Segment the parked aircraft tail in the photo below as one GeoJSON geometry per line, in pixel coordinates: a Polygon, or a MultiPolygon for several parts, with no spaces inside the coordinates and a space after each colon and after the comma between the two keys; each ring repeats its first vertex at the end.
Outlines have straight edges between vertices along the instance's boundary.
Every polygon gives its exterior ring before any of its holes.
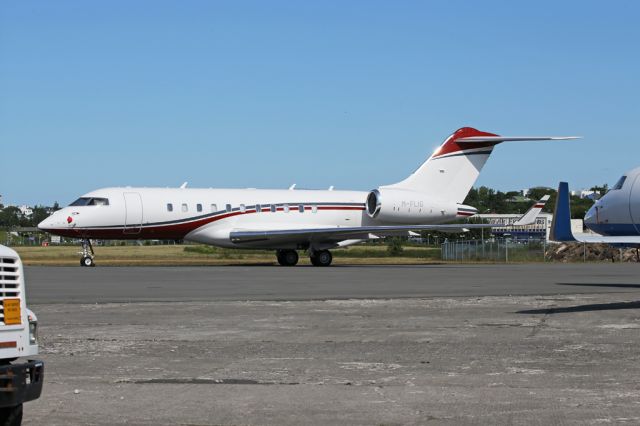
{"type": "Polygon", "coordinates": [[[551,195],[544,195],[541,199],[532,206],[519,220],[514,223],[515,226],[522,226],[534,224],[537,217],[544,207],[546,203],[549,199],[551,195]]]}
{"type": "Polygon", "coordinates": [[[531,141],[575,139],[578,137],[533,137],[523,136],[517,137],[501,136],[468,127],[459,129],[446,139],[444,143],[412,174],[403,181],[384,187],[391,188],[406,189],[431,194],[441,199],[445,199],[458,203],[462,203],[477,179],[484,165],[497,144],[509,141],[531,141]]]}

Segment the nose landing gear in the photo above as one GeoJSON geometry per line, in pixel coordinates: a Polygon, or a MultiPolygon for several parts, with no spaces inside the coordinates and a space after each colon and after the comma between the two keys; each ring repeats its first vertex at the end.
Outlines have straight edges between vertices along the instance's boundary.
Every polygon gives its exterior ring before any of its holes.
{"type": "Polygon", "coordinates": [[[80,260],[80,265],[84,267],[91,267],[95,266],[94,258],[95,256],[91,243],[89,239],[83,239],[81,243],[82,245],[82,250],[80,253],[82,256],[80,260]]]}

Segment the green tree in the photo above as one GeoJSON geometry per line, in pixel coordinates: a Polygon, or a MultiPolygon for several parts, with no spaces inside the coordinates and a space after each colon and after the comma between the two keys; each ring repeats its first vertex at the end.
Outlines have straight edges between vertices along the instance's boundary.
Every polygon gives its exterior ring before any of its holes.
{"type": "Polygon", "coordinates": [[[17,207],[9,206],[0,211],[0,227],[14,227],[20,225],[20,218],[21,216],[20,211],[17,207]]]}
{"type": "Polygon", "coordinates": [[[30,219],[29,220],[31,226],[36,226],[50,215],[47,212],[47,208],[43,206],[37,206],[33,208],[33,213],[30,219]]]}

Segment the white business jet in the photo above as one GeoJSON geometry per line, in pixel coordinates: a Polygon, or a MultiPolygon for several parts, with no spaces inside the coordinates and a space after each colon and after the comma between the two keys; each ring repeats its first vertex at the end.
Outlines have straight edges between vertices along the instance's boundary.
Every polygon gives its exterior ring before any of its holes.
{"type": "Polygon", "coordinates": [[[640,247],[640,167],[632,170],[621,177],[618,181],[603,197],[596,201],[586,214],[584,220],[585,226],[597,234],[572,233],[570,223],[570,202],[568,184],[564,182],[559,183],[558,194],[551,234],[551,238],[556,241],[572,241],[590,243],[605,243],[619,246],[640,247]]]}
{"type": "Polygon", "coordinates": [[[278,263],[290,267],[298,262],[297,250],[306,250],[314,266],[329,266],[333,260],[329,249],[344,247],[366,240],[389,236],[407,236],[416,231],[431,230],[456,232],[477,227],[491,227],[483,224],[447,224],[443,223],[477,214],[475,208],[462,204],[495,146],[501,142],[512,141],[572,139],[576,137],[506,137],[466,127],[456,131],[412,174],[400,182],[380,187],[369,192],[330,190],[298,190],[293,186],[287,190],[223,189],[159,188],[145,188],[133,187],[100,189],[86,194],[40,223],[38,228],[54,234],[83,239],[82,266],[94,266],[94,256],[89,239],[181,239],[223,247],[276,250],[278,263]]]}

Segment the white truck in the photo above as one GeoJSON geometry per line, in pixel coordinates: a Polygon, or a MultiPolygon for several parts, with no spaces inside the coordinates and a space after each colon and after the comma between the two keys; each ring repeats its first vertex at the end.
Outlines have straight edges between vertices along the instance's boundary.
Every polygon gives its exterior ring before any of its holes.
{"type": "Polygon", "coordinates": [[[23,265],[19,256],[15,251],[0,244],[0,425],[20,425],[22,420],[23,403],[36,399],[40,396],[42,390],[44,375],[44,362],[29,358],[38,354],[37,321],[35,314],[28,309],[26,303],[23,265]]]}

